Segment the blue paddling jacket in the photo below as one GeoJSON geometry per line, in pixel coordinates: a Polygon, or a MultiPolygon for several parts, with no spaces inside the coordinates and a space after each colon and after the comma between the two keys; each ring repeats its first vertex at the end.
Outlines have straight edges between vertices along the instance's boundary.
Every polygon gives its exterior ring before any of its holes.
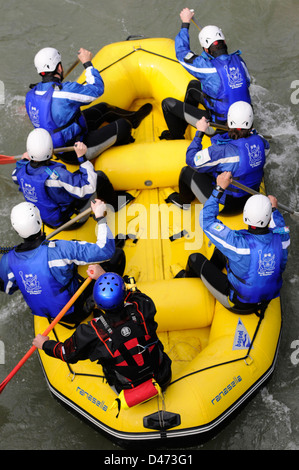
{"type": "MultiPolygon", "coordinates": [[[[200,173],[208,173],[212,174],[215,180],[219,174],[225,171],[231,172],[234,179],[246,186],[258,191],[260,185],[263,177],[263,169],[265,162],[266,154],[270,147],[268,142],[254,131],[250,137],[233,140],[229,138],[227,133],[221,135],[217,134],[211,138],[211,146],[202,150],[202,139],[201,134],[197,131],[193,140],[187,150],[186,155],[186,164],[200,173]]],[[[230,184],[222,197],[221,203],[224,203],[226,195],[230,195],[238,198],[247,195],[244,191],[230,184]]]]}
{"type": "Polygon", "coordinates": [[[250,76],[246,64],[240,56],[242,52],[238,51],[231,54],[223,54],[216,58],[204,51],[199,57],[190,50],[188,27],[184,23],[175,40],[175,47],[177,59],[188,72],[200,81],[206,108],[210,110],[213,121],[226,121],[229,107],[236,101],[243,101],[251,103],[250,92],[249,94],[250,76]]]}

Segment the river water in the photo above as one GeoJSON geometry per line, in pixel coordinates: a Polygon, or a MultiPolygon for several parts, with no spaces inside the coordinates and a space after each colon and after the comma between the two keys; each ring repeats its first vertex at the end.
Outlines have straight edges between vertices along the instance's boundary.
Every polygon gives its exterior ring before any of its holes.
{"type": "MultiPolygon", "coordinates": [[[[255,124],[258,130],[271,137],[271,150],[265,169],[267,192],[275,195],[281,203],[299,210],[298,188],[299,110],[299,51],[296,40],[299,27],[299,0],[222,0],[186,5],[180,0],[51,0],[45,1],[36,0],[0,0],[1,11],[0,42],[2,59],[0,77],[3,93],[0,88],[0,154],[15,155],[23,153],[27,136],[31,128],[24,110],[24,97],[30,84],[38,81],[33,64],[33,57],[39,49],[50,45],[59,49],[62,54],[65,70],[75,61],[77,51],[81,46],[96,52],[107,43],[124,40],[130,35],[141,34],[147,37],[169,37],[174,39],[180,27],[179,11],[186,6],[195,9],[197,19],[200,24],[217,24],[224,30],[230,52],[240,48],[254,81],[251,88],[256,117],[255,124]]],[[[282,293],[284,326],[276,369],[271,380],[250,402],[231,424],[208,443],[194,447],[199,450],[299,450],[299,330],[298,221],[286,213],[285,218],[291,230],[291,244],[282,293]]],[[[6,387],[0,397],[0,450],[98,450],[115,451],[119,448],[68,412],[52,398],[43,377],[37,355],[34,355],[6,387]]],[[[11,297],[0,295],[0,382],[4,379],[30,347],[33,334],[32,318],[19,293],[11,297]]],[[[20,241],[11,231],[9,216],[12,207],[23,200],[11,180],[12,165],[1,165],[0,170],[0,246],[11,245],[20,241]]],[[[192,49],[199,52],[196,27],[190,27],[192,49]]],[[[81,73],[80,65],[69,78],[74,79],[81,73]]]]}

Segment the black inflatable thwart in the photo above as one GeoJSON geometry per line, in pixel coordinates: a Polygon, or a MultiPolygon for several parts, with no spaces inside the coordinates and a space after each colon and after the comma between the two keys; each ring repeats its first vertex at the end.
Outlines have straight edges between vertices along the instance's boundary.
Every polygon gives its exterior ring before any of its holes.
{"type": "Polygon", "coordinates": [[[181,423],[181,418],[179,414],[174,413],[161,410],[157,412],[147,416],[143,417],[143,425],[145,428],[163,431],[180,425],[181,423]]]}
{"type": "Polygon", "coordinates": [[[3,247],[1,245],[0,250],[0,254],[5,254],[14,249],[14,246],[8,247],[7,246],[3,247]]]}

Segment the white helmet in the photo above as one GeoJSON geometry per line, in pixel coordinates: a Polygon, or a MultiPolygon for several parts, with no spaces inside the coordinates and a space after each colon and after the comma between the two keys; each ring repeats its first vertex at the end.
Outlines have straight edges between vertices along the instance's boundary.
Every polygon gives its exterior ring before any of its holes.
{"type": "Polygon", "coordinates": [[[272,210],[272,205],[270,199],[266,196],[261,194],[257,194],[250,197],[247,201],[244,207],[243,214],[243,220],[245,224],[252,226],[261,228],[266,227],[269,223],[271,218],[272,210]]]}
{"type": "Polygon", "coordinates": [[[11,222],[12,226],[19,235],[19,236],[23,238],[27,238],[32,235],[36,234],[41,230],[42,226],[42,222],[39,209],[32,203],[27,202],[23,202],[12,208],[11,214],[11,222]]]}
{"type": "Polygon", "coordinates": [[[254,116],[252,106],[248,103],[244,101],[237,101],[231,105],[228,111],[227,119],[228,127],[231,128],[250,129],[253,124],[254,116]]]}
{"type": "Polygon", "coordinates": [[[199,33],[199,41],[201,46],[208,49],[215,41],[224,40],[225,40],[225,37],[222,31],[219,27],[212,25],[208,25],[203,28],[199,33]]]}
{"type": "Polygon", "coordinates": [[[42,128],[37,128],[32,130],[28,136],[26,146],[28,154],[31,160],[38,161],[43,161],[47,160],[51,158],[53,154],[53,144],[51,136],[48,131],[42,128]]]}
{"type": "Polygon", "coordinates": [[[43,72],[53,72],[61,61],[61,55],[58,50],[55,49],[55,48],[48,47],[41,49],[35,56],[34,60],[34,64],[39,74],[43,72]]]}

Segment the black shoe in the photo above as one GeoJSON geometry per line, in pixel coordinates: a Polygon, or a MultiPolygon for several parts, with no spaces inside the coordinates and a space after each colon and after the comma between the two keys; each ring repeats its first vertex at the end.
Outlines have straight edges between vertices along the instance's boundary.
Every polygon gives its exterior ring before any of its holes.
{"type": "Polygon", "coordinates": [[[131,118],[130,121],[132,125],[132,126],[135,130],[140,124],[143,119],[151,112],[153,107],[152,104],[148,103],[144,104],[146,105],[141,106],[139,110],[135,112],[134,117],[131,118]]]}
{"type": "Polygon", "coordinates": [[[135,140],[130,134],[126,139],[122,139],[121,141],[115,143],[114,145],[115,147],[120,146],[127,145],[131,143],[134,143],[135,141],[135,140]]]}
{"type": "Polygon", "coordinates": [[[107,272],[114,272],[120,275],[121,276],[123,275],[126,263],[126,257],[125,253],[122,248],[116,247],[115,252],[110,260],[101,264],[102,268],[107,272]]]}
{"type": "Polygon", "coordinates": [[[184,210],[188,210],[190,207],[190,203],[182,201],[180,194],[176,192],[172,192],[165,200],[166,203],[172,203],[176,205],[178,207],[184,210]]]}
{"type": "Polygon", "coordinates": [[[160,140],[184,140],[184,136],[173,136],[169,130],[164,130],[159,137],[160,140]]]}

